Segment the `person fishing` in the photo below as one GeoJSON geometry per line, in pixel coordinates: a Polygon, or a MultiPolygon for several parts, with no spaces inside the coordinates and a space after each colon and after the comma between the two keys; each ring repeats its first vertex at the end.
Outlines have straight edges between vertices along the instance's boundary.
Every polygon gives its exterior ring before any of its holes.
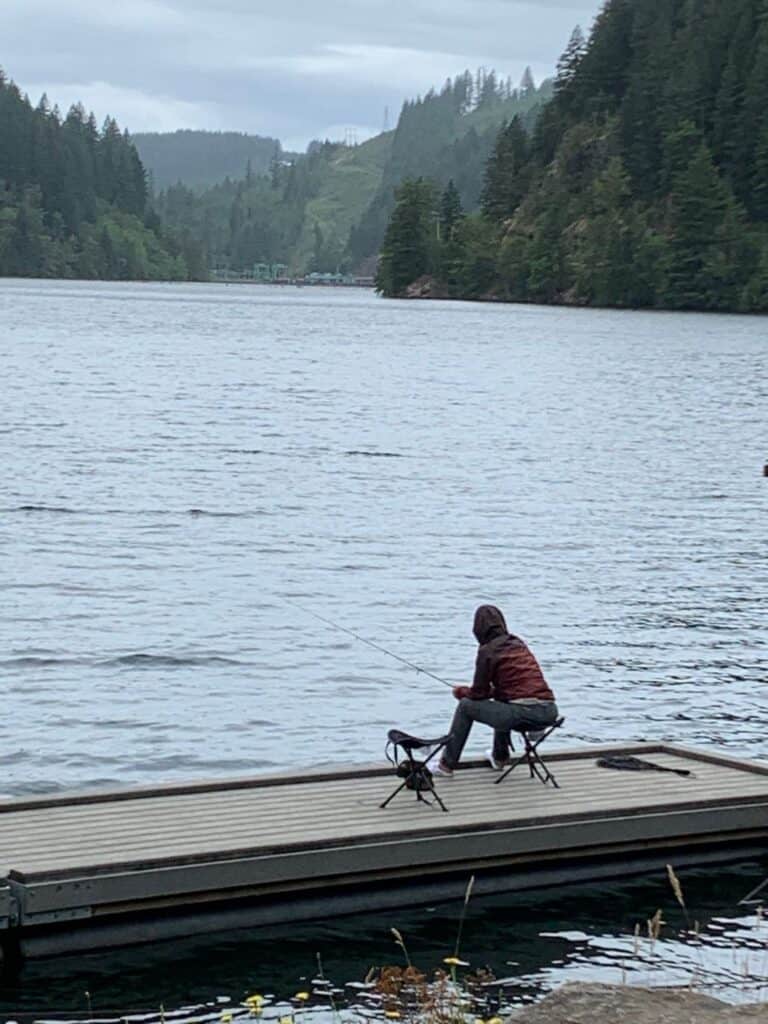
{"type": "Polygon", "coordinates": [[[458,764],[474,722],[479,722],[494,728],[493,748],[486,754],[491,767],[498,772],[510,763],[511,731],[517,729],[543,730],[554,724],[559,716],[554,694],[549,686],[535,657],[523,640],[509,632],[502,612],[496,606],[484,605],[475,610],[473,633],[479,645],[472,687],[458,686],[453,688],[453,694],[458,702],[450,729],[450,738],[434,771],[435,776],[450,777],[458,764]]]}

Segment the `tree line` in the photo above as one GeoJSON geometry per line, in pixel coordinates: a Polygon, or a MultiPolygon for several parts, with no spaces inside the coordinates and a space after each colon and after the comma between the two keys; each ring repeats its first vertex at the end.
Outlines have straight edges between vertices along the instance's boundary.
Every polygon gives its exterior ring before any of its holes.
{"type": "Polygon", "coordinates": [[[159,191],[180,182],[192,188],[207,188],[229,178],[237,179],[242,176],[244,168],[250,167],[252,175],[266,174],[274,160],[284,156],[279,139],[231,131],[214,131],[181,129],[174,132],[134,132],[131,137],[143,164],[149,173],[153,189],[159,191]]]}
{"type": "Polygon", "coordinates": [[[87,115],[82,105],[74,105],[65,117],[43,97],[36,107],[0,69],[0,275],[81,278],[182,280],[206,275],[200,246],[190,237],[164,230],[149,203],[146,173],[130,137],[109,117],[99,130],[93,114],[87,115]]]}
{"type": "Polygon", "coordinates": [[[395,130],[353,148],[337,142],[316,140],[299,156],[276,151],[267,175],[251,164],[244,177],[227,179],[200,193],[181,181],[160,190],[155,205],[165,225],[188,231],[204,246],[211,267],[243,271],[257,264],[285,263],[294,273],[355,271],[378,254],[394,203],[394,188],[411,174],[430,176],[443,183],[455,181],[466,209],[478,208],[485,163],[492,151],[500,124],[517,115],[531,128],[542,103],[551,93],[551,81],[537,86],[529,69],[517,88],[491,70],[479,69],[475,74],[468,71],[419,97],[404,102],[395,130]]]}
{"type": "Polygon", "coordinates": [[[43,97],[36,107],[0,71],[0,275],[126,279],[204,279],[210,270],[251,271],[259,265],[287,266],[292,273],[359,271],[375,263],[394,204],[394,188],[412,173],[429,176],[443,185],[453,180],[465,209],[474,211],[480,202],[485,164],[492,152],[500,124],[516,116],[529,131],[553,86],[549,81],[538,87],[527,69],[519,86],[482,67],[476,73],[465,72],[403,105],[395,130],[353,147],[330,141],[314,141],[302,155],[284,153],[277,141],[227,133],[181,132],[166,136],[138,136],[151,165],[149,174],[133,138],[108,117],[101,126],[78,104],[64,116],[43,97]],[[190,181],[219,172],[240,154],[244,172],[202,190],[169,178],[185,163],[190,181]],[[152,191],[152,168],[163,187],[152,191]]]}
{"type": "Polygon", "coordinates": [[[608,0],[588,39],[577,29],[559,63],[554,92],[533,127],[514,117],[501,129],[486,165],[479,212],[467,214],[457,201],[455,184],[444,188],[417,176],[399,186],[381,253],[377,286],[386,295],[403,295],[414,281],[428,277],[430,294],[472,298],[678,309],[768,311],[768,0],[608,0]]]}

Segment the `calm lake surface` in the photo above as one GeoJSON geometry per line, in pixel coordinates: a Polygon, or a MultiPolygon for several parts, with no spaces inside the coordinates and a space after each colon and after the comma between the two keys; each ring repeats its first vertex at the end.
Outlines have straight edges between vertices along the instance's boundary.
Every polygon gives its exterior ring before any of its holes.
{"type": "MultiPolygon", "coordinates": [[[[387,728],[442,732],[452,710],[447,689],[303,613],[296,601],[456,683],[468,679],[473,663],[472,614],[477,603],[496,602],[539,657],[567,718],[562,744],[664,739],[766,758],[768,563],[766,555],[768,376],[768,319],[632,313],[456,303],[395,303],[362,291],[197,285],[134,285],[1,281],[0,352],[2,359],[0,518],[0,794],[13,795],[247,773],[381,758],[387,728]]],[[[487,733],[471,739],[470,754],[485,750],[487,733]]]]}

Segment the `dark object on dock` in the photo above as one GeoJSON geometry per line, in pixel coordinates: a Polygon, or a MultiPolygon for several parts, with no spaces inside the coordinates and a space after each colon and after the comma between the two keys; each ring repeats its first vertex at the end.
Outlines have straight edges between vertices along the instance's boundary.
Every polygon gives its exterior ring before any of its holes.
{"type": "Polygon", "coordinates": [[[395,765],[398,777],[403,780],[386,800],[379,806],[384,810],[404,788],[415,791],[418,801],[428,804],[432,802],[423,794],[429,792],[443,811],[447,813],[447,808],[436,791],[429,764],[443,750],[449,739],[449,735],[430,740],[415,737],[396,729],[388,731],[386,755],[391,764],[395,765]],[[413,755],[415,751],[431,750],[431,753],[422,761],[416,760],[413,755]],[[405,760],[400,761],[398,749],[405,755],[405,760]]]}
{"type": "Polygon", "coordinates": [[[530,778],[537,778],[546,785],[550,781],[555,789],[560,788],[554,776],[545,763],[538,752],[538,747],[554,732],[564,724],[564,717],[559,717],[554,724],[544,730],[540,729],[519,728],[514,730],[520,734],[524,743],[524,753],[496,780],[496,784],[503,782],[512,771],[520,764],[527,763],[530,778]]]}
{"type": "Polygon", "coordinates": [[[766,462],[764,466],[763,473],[763,477],[768,477],[768,462],[766,462]]]}
{"type": "Polygon", "coordinates": [[[610,769],[629,771],[651,771],[673,773],[685,778],[694,775],[690,770],[666,767],[631,756],[608,756],[599,758],[596,763],[598,767],[610,769]]]}
{"type": "Polygon", "coordinates": [[[428,813],[417,799],[397,800],[382,814],[381,795],[392,783],[392,766],[349,766],[332,770],[97,792],[39,796],[0,802],[0,944],[6,957],[40,957],[282,922],[334,918],[342,914],[463,898],[468,875],[474,875],[477,895],[643,873],[764,855],[768,848],[768,766],[665,745],[641,744],[555,752],[546,756],[563,788],[558,790],[518,771],[504,787],[494,786],[485,761],[463,764],[450,781],[450,814],[428,813]],[[604,771],[595,764],[597,757],[646,756],[667,769],[695,770],[695,778],[679,778],[675,772],[604,771]]]}

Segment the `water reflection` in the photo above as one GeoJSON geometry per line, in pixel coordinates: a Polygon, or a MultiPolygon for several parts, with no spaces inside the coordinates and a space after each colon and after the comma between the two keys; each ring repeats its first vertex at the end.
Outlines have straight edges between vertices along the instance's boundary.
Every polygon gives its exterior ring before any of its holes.
{"type": "MultiPolygon", "coordinates": [[[[87,990],[95,1016],[102,1020],[126,1016],[130,1009],[158,1015],[162,1003],[169,1020],[220,1020],[221,1013],[247,1016],[246,996],[257,994],[265,998],[260,1016],[272,1022],[293,1016],[296,1024],[330,1024],[337,1010],[345,1019],[362,1015],[384,1021],[388,1003],[365,982],[381,966],[404,964],[403,955],[391,932],[393,925],[401,932],[415,968],[430,976],[453,952],[461,906],[455,903],[414,911],[388,912],[296,926],[288,925],[45,962],[29,962],[15,979],[6,975],[0,994],[0,1009],[26,1024],[35,1009],[48,1020],[62,1020],[75,1011],[87,1017],[87,990]],[[305,991],[309,1000],[294,998],[305,991]]],[[[726,869],[690,870],[680,873],[689,919],[676,901],[665,876],[631,883],[560,887],[548,892],[473,898],[463,931],[460,956],[471,965],[459,975],[488,970],[495,980],[475,987],[471,1021],[535,1000],[565,981],[582,980],[649,985],[687,985],[734,1004],[768,999],[768,925],[759,908],[741,908],[738,902],[768,874],[768,860],[726,869]],[[665,923],[658,939],[648,939],[647,921],[660,909],[665,923]]]]}

